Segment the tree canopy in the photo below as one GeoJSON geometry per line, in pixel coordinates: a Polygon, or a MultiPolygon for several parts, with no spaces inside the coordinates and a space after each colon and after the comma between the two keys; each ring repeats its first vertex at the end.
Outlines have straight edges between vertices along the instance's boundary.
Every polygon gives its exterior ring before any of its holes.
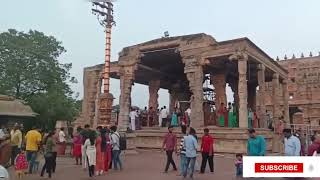
{"type": "Polygon", "coordinates": [[[76,83],[76,79],[70,75],[69,71],[72,67],[72,63],[59,63],[58,58],[66,51],[61,42],[52,36],[48,36],[41,32],[31,30],[28,32],[19,32],[13,29],[10,29],[6,32],[0,33],[0,94],[9,95],[25,101],[31,106],[33,110],[39,114],[37,121],[48,128],[53,128],[56,120],[65,120],[72,121],[79,111],[79,106],[73,96],[74,94],[70,87],[70,83],[76,83]]]}

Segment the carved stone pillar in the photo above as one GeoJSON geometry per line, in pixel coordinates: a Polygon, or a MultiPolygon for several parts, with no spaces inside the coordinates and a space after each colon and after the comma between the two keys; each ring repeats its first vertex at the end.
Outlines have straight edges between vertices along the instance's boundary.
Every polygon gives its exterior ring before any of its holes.
{"type": "Polygon", "coordinates": [[[215,99],[218,110],[222,102],[226,107],[227,105],[226,86],[226,78],[224,73],[220,73],[222,74],[217,74],[211,75],[212,83],[215,89],[216,90],[214,90],[216,94],[215,95],[215,99]]]}
{"type": "Polygon", "coordinates": [[[284,116],[284,120],[288,123],[290,123],[289,106],[289,96],[287,84],[287,80],[283,80],[282,82],[283,98],[283,102],[284,116]]]}
{"type": "Polygon", "coordinates": [[[248,103],[248,99],[247,78],[247,61],[248,57],[247,56],[243,56],[239,58],[238,59],[238,65],[239,79],[238,86],[239,104],[239,127],[242,128],[248,128],[248,111],[247,107],[248,103]]]}
{"type": "Polygon", "coordinates": [[[272,94],[273,100],[272,98],[273,108],[273,120],[276,125],[278,124],[279,119],[281,115],[281,112],[279,98],[279,74],[275,73],[273,74],[272,85],[273,90],[272,94]]]}
{"type": "Polygon", "coordinates": [[[177,95],[178,93],[179,84],[173,84],[169,91],[170,98],[169,101],[170,101],[169,104],[169,108],[170,114],[174,111],[175,105],[175,104],[178,99],[177,95]]]}
{"type": "Polygon", "coordinates": [[[155,109],[158,109],[159,104],[158,103],[158,92],[160,88],[160,80],[152,80],[150,81],[149,82],[149,108],[152,107],[155,109]]]}
{"type": "Polygon", "coordinates": [[[262,64],[261,63],[258,67],[258,74],[257,72],[258,79],[258,83],[259,89],[257,99],[257,110],[258,116],[260,120],[259,123],[259,127],[263,128],[267,128],[266,110],[265,101],[265,93],[266,89],[265,80],[265,66],[262,64]]]}
{"type": "Polygon", "coordinates": [[[195,128],[198,128],[204,125],[204,121],[203,102],[203,70],[202,66],[199,62],[198,63],[196,58],[188,58],[190,59],[185,59],[183,60],[185,65],[184,71],[186,75],[189,82],[189,84],[190,90],[192,94],[190,99],[191,113],[191,126],[195,128]]]}
{"type": "Polygon", "coordinates": [[[118,124],[120,130],[123,131],[127,130],[127,129],[129,126],[129,117],[131,102],[131,95],[132,85],[134,77],[134,66],[124,66],[120,68],[120,73],[119,71],[120,77],[120,90],[121,90],[119,106],[120,104],[120,110],[118,124]]]}
{"type": "Polygon", "coordinates": [[[93,123],[92,127],[95,128],[99,125],[97,124],[100,124],[99,120],[100,118],[100,113],[99,111],[101,102],[100,101],[101,92],[102,80],[102,73],[100,73],[100,77],[96,87],[97,89],[96,97],[95,102],[95,114],[93,123]]]}
{"type": "Polygon", "coordinates": [[[272,85],[272,91],[273,115],[273,120],[275,127],[276,132],[277,132],[274,136],[274,138],[272,146],[273,152],[280,152],[282,144],[280,138],[281,140],[281,136],[280,134],[282,133],[281,130],[279,118],[281,116],[281,112],[279,98],[280,100],[279,96],[281,96],[280,88],[279,83],[279,74],[275,73],[273,74],[272,85]]]}

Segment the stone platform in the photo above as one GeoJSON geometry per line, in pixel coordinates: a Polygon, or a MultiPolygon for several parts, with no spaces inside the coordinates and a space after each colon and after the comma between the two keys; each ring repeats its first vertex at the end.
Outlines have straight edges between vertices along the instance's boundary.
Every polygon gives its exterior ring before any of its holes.
{"type": "MultiPolygon", "coordinates": [[[[214,146],[216,153],[233,153],[231,154],[238,153],[247,153],[247,141],[248,137],[247,133],[247,129],[243,128],[230,128],[212,127],[208,127],[210,130],[210,134],[214,136],[215,141],[214,146]]],[[[167,128],[143,128],[142,130],[138,130],[133,133],[127,134],[128,140],[128,149],[134,150],[135,149],[160,149],[162,145],[164,135],[167,133],[167,128]]],[[[273,132],[267,129],[256,129],[257,135],[263,135],[267,142],[267,152],[271,154],[272,148],[273,132]]],[[[197,133],[198,137],[201,138],[203,134],[203,128],[198,128],[197,133]]],[[[177,137],[181,137],[180,128],[175,128],[174,132],[177,134],[177,137]]],[[[199,143],[200,146],[200,140],[199,143]]]]}

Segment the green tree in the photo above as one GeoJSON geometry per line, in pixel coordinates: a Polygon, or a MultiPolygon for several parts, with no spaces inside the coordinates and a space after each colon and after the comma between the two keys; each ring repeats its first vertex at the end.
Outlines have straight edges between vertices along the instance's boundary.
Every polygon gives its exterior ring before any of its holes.
{"type": "Polygon", "coordinates": [[[65,120],[72,121],[79,111],[76,100],[72,97],[73,93],[69,85],[71,83],[76,83],[76,79],[70,75],[69,71],[72,67],[72,63],[63,64],[58,61],[59,56],[65,52],[66,52],[61,42],[56,40],[53,36],[47,36],[41,32],[31,30],[28,32],[19,32],[13,29],[10,29],[6,32],[0,33],[0,94],[9,95],[26,101],[39,115],[37,118],[37,123],[40,123],[48,128],[53,128],[56,120],[65,120]]]}

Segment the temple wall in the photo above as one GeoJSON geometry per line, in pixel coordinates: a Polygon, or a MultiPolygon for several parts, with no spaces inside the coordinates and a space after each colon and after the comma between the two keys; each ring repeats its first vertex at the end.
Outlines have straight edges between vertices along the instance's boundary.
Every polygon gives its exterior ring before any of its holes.
{"type": "Polygon", "coordinates": [[[100,80],[100,76],[102,69],[99,65],[96,66],[84,68],[83,83],[84,88],[84,92],[82,106],[82,111],[80,115],[74,123],[75,126],[82,126],[85,124],[90,124],[92,127],[94,124],[94,120],[97,109],[97,101],[96,103],[97,96],[99,89],[98,85],[100,80]]]}
{"type": "MultiPolygon", "coordinates": [[[[288,80],[289,103],[290,107],[297,107],[303,112],[302,115],[294,116],[293,122],[303,122],[307,124],[316,125],[320,125],[320,56],[314,56],[312,57],[306,57],[283,60],[278,61],[279,64],[289,71],[288,80]],[[302,116],[303,121],[300,120],[301,116],[302,116]]],[[[272,84],[267,82],[266,88],[267,92],[266,103],[270,107],[272,103],[272,84]]],[[[280,102],[281,106],[283,103],[281,100],[280,102]]],[[[279,96],[283,96],[280,93],[279,96]]]]}

